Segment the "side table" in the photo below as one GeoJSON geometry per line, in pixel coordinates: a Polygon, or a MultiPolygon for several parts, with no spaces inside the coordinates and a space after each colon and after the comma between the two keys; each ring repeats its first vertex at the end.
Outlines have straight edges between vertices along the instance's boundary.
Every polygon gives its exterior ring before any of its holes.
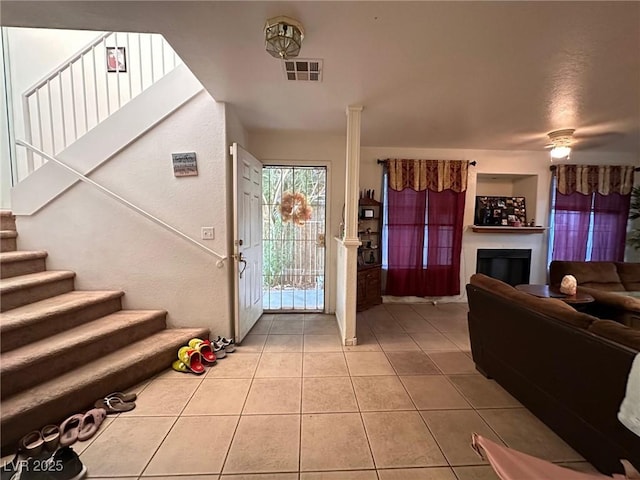
{"type": "Polygon", "coordinates": [[[563,301],[568,304],[574,305],[575,304],[585,304],[594,302],[594,297],[586,293],[578,292],[574,295],[567,295],[562,293],[556,288],[548,285],[536,284],[521,284],[514,287],[518,290],[542,298],[556,298],[563,301]]]}

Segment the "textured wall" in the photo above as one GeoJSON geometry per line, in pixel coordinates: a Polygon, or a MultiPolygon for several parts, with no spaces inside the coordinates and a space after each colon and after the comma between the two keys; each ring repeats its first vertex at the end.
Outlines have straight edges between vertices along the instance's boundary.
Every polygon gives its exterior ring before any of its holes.
{"type": "MultiPolygon", "coordinates": [[[[201,326],[210,328],[213,334],[227,335],[231,333],[229,311],[230,294],[227,263],[223,269],[216,268],[216,258],[133,212],[86,184],[77,184],[32,217],[19,217],[17,221],[19,234],[18,247],[22,249],[46,249],[50,254],[47,263],[49,269],[69,269],[77,272],[77,289],[125,289],[124,308],[155,308],[168,310],[170,326],[201,326]]],[[[223,254],[227,254],[227,195],[225,129],[225,106],[215,102],[207,93],[202,92],[94,172],[91,178],[195,239],[199,239],[201,226],[215,226],[215,240],[203,242],[210,248],[223,254]],[[172,174],[171,153],[196,151],[199,176],[177,178],[172,174]]]]}

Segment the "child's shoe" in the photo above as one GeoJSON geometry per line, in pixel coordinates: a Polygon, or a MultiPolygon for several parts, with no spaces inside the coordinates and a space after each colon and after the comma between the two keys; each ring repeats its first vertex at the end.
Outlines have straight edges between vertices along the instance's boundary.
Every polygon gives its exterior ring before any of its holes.
{"type": "Polygon", "coordinates": [[[216,342],[224,346],[224,348],[227,353],[231,353],[235,351],[235,343],[233,339],[226,339],[228,338],[218,336],[216,340],[216,342]]]}
{"type": "Polygon", "coordinates": [[[218,359],[220,359],[225,358],[226,354],[226,350],[224,345],[216,340],[215,339],[212,343],[214,353],[218,359]]]}

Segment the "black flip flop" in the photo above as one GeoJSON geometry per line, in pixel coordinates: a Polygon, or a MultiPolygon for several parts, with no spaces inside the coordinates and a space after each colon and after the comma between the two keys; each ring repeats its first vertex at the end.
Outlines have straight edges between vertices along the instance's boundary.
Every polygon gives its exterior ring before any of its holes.
{"type": "Polygon", "coordinates": [[[108,414],[119,413],[129,411],[135,409],[135,403],[131,402],[123,402],[120,398],[112,396],[97,400],[94,404],[96,408],[102,408],[106,410],[108,414]]]}
{"type": "Polygon", "coordinates": [[[137,399],[137,396],[135,392],[130,393],[118,392],[114,392],[104,396],[104,398],[116,397],[124,402],[128,403],[133,402],[137,399]]]}

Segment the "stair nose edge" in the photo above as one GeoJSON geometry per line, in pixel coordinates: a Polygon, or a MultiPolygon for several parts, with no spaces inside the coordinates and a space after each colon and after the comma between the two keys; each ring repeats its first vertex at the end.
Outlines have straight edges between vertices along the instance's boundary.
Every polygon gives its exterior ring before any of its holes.
{"type": "Polygon", "coordinates": [[[121,310],[124,291],[115,290],[113,291],[99,291],[100,293],[88,298],[83,298],[84,291],[74,291],[51,297],[29,304],[38,306],[37,310],[28,313],[24,313],[25,317],[19,318],[21,312],[17,310],[25,306],[3,312],[0,316],[6,318],[13,317],[11,321],[4,320],[0,325],[0,345],[3,352],[12,350],[25,343],[30,343],[102,317],[121,310]],[[54,307],[57,297],[73,298],[73,301],[68,301],[59,308],[54,307]]]}

